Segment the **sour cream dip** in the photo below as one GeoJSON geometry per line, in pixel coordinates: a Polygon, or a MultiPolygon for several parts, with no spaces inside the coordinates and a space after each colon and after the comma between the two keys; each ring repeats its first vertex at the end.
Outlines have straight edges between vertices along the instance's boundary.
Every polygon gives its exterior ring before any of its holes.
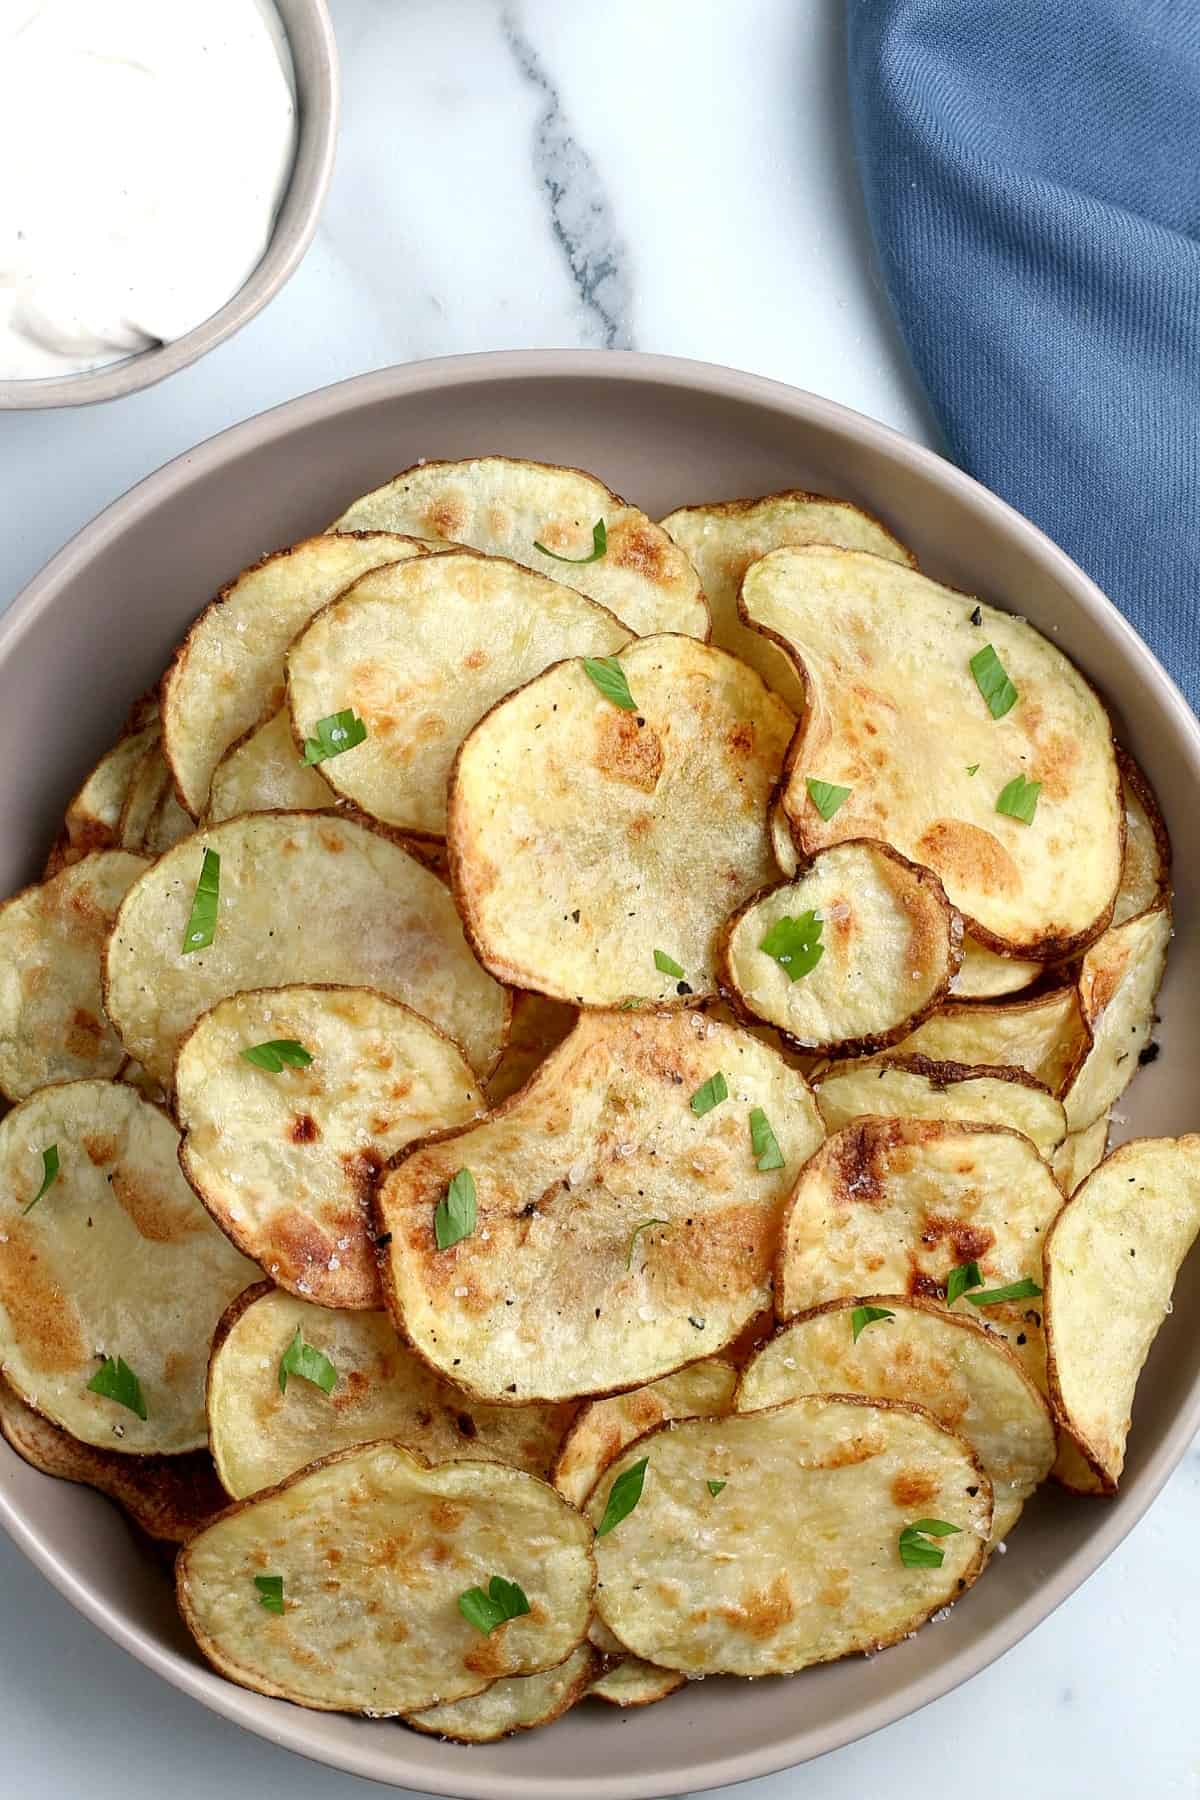
{"type": "Polygon", "coordinates": [[[267,0],[0,0],[0,379],[39,379],[92,370],[182,336],[219,310],[244,284],[266,250],[292,166],[298,136],[293,71],[282,23],[267,0]]]}

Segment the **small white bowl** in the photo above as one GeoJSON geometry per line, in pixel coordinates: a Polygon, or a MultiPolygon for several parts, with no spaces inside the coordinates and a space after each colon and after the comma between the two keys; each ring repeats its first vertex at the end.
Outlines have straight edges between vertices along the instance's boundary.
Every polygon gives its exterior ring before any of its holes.
{"type": "Polygon", "coordinates": [[[90,372],[48,378],[0,381],[0,410],[26,410],[81,405],[120,398],[148,387],[187,366],[238,331],[266,305],[290,278],[311,242],[332,173],[340,104],[339,78],[335,36],[325,0],[273,0],[289,43],[294,70],[298,112],[297,149],[291,177],[265,254],[247,281],[223,307],[182,337],[90,372]]]}

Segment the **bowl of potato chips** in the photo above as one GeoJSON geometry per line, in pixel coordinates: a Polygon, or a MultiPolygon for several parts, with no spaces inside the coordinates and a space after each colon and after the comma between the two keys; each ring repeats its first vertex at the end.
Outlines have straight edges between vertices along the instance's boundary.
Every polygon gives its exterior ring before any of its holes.
{"type": "Polygon", "coordinates": [[[0,846],[0,1521],[82,1613],[180,1688],[277,1743],[392,1786],[491,1800],[634,1800],[721,1785],[812,1758],[918,1708],[1010,1648],[1099,1564],[1149,1505],[1200,1423],[1199,1273],[1187,1256],[1200,1225],[1200,1023],[1185,997],[1200,970],[1190,871],[1200,789],[1200,728],[1168,676],[1090,581],[1027,522],[939,458],[854,413],[759,378],[664,358],[555,351],[463,358],[363,376],[235,428],[141,484],[67,546],[0,623],[6,800],[0,846]]]}

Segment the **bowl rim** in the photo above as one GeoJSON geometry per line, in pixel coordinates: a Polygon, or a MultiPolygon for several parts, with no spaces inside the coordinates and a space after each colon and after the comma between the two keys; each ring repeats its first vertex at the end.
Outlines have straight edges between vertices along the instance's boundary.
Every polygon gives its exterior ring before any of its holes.
{"type": "MultiPolygon", "coordinates": [[[[612,380],[644,388],[668,386],[771,410],[798,424],[836,432],[954,493],[967,508],[1019,539],[1055,580],[1117,640],[1122,656],[1139,670],[1200,764],[1200,723],[1172,678],[1117,609],[1081,569],[1031,522],[939,454],[849,407],[767,377],[695,360],[641,352],[568,349],[481,352],[388,367],[315,390],[227,429],[175,458],[113,502],[71,539],[20,592],[0,622],[0,669],[67,582],[130,524],[233,456],[269,448],[360,403],[402,403],[407,394],[506,381],[612,380]]],[[[840,1723],[804,1727],[755,1748],[651,1778],[652,1788],[640,1777],[585,1773],[555,1778],[554,1800],[633,1800],[705,1790],[779,1772],[860,1739],[922,1708],[995,1662],[1056,1609],[1105,1561],[1142,1517],[1182,1458],[1200,1426],[1199,1381],[1131,1483],[1081,1545],[1006,1616],[948,1659],[840,1723]]],[[[260,1737],[330,1767],[395,1787],[412,1778],[426,1791],[456,1800],[524,1800],[552,1793],[540,1777],[448,1763],[446,1774],[426,1767],[407,1776],[395,1757],[395,1741],[364,1733],[361,1744],[323,1742],[323,1714],[287,1705],[259,1717],[253,1695],[153,1638],[134,1621],[118,1615],[69,1569],[0,1484],[0,1526],[65,1599],[111,1639],[178,1689],[260,1737]]]]}
{"type": "MultiPolygon", "coordinates": [[[[289,0],[314,34],[315,54],[311,87],[297,94],[298,131],[294,162],[265,251],[247,279],[222,307],[178,338],[91,371],[43,378],[0,380],[0,411],[47,410],[100,403],[143,391],[198,360],[240,330],[276,296],[292,276],[312,242],[333,173],[341,105],[340,68],[333,25],[326,0],[289,0]]],[[[300,20],[290,23],[278,1],[273,1],[295,63],[293,42],[300,20]]]]}

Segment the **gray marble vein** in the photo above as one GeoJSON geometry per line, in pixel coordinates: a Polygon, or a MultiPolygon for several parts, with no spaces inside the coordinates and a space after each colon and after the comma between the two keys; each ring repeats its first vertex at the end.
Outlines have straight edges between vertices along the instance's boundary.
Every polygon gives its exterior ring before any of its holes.
{"type": "Polygon", "coordinates": [[[627,245],[620,234],[609,197],[591,157],[575,136],[556,88],[524,30],[516,7],[506,5],[501,12],[501,32],[520,74],[542,97],[543,104],[535,129],[532,165],[548,199],[551,227],[577,291],[591,340],[605,349],[635,348],[632,327],[633,294],[627,245]]]}

